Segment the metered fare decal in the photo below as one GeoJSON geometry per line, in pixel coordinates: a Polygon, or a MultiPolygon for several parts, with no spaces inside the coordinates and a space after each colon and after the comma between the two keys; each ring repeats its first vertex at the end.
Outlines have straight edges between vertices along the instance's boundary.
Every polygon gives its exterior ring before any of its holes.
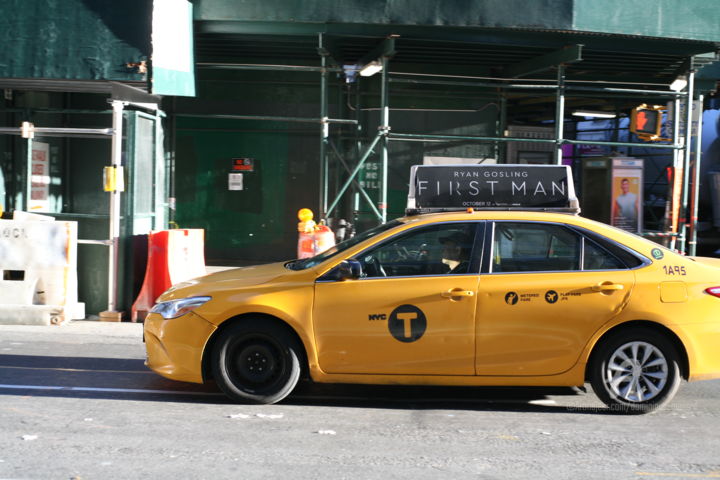
{"type": "Polygon", "coordinates": [[[368,320],[373,321],[387,321],[389,333],[397,340],[404,343],[411,343],[420,339],[424,334],[427,328],[427,319],[423,311],[419,308],[413,305],[405,304],[394,309],[389,315],[383,314],[369,314],[368,320]]]}

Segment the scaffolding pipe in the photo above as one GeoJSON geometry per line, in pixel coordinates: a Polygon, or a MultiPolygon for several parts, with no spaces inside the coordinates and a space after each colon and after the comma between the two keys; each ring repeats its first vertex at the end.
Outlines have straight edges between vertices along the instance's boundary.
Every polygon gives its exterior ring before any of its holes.
{"type": "MultiPolygon", "coordinates": [[[[496,137],[503,137],[507,128],[507,99],[505,95],[501,95],[500,99],[500,103],[498,123],[498,127],[496,130],[496,137]]],[[[500,163],[501,160],[505,160],[505,151],[501,149],[501,143],[496,141],[495,144],[495,153],[496,163],[500,163]]]]}
{"type": "Polygon", "coordinates": [[[326,69],[327,63],[327,56],[321,55],[321,64],[322,68],[321,72],[320,95],[320,112],[321,122],[319,151],[320,161],[320,181],[319,218],[322,220],[326,220],[329,182],[328,177],[328,168],[326,150],[329,135],[328,110],[327,85],[328,79],[328,74],[326,69]]]}
{"type": "MultiPolygon", "coordinates": [[[[116,312],[118,297],[117,285],[118,259],[118,252],[120,232],[121,198],[120,191],[115,190],[110,193],[110,202],[109,212],[110,216],[109,227],[109,249],[108,272],[108,312],[116,312]]],[[[123,118],[124,102],[116,100],[112,101],[113,113],[112,119],[113,129],[111,152],[111,166],[116,169],[121,166],[122,162],[123,118]]]]}
{"type": "MultiPolygon", "coordinates": [[[[673,150],[673,177],[668,189],[668,202],[667,202],[669,213],[668,218],[669,224],[666,229],[674,233],[678,233],[675,215],[675,186],[677,183],[678,168],[680,164],[679,160],[680,154],[679,150],[673,150]]],[[[680,136],[680,124],[679,119],[680,101],[679,97],[674,100],[673,106],[675,114],[673,116],[673,142],[678,143],[680,136]]],[[[676,245],[676,238],[674,235],[670,240],[669,247],[674,250],[676,245]]]]}
{"type": "MultiPolygon", "coordinates": [[[[682,202],[681,206],[680,225],[679,249],[681,253],[685,254],[689,219],[689,212],[688,205],[691,156],[692,128],[693,109],[694,85],[695,72],[691,70],[687,75],[687,91],[685,129],[685,138],[683,162],[682,202]]],[[[675,113],[679,117],[680,111],[675,113]]]]}
{"type": "Polygon", "coordinates": [[[32,158],[33,138],[27,138],[26,147],[27,145],[26,158],[25,181],[24,210],[30,212],[30,202],[32,194],[32,158]]]}
{"type": "Polygon", "coordinates": [[[243,70],[268,71],[288,71],[311,72],[321,72],[325,71],[341,73],[343,71],[341,68],[331,67],[321,67],[298,65],[286,65],[268,64],[264,65],[260,64],[243,64],[221,63],[196,63],[197,68],[208,69],[243,70]]]}
{"type": "MultiPolygon", "coordinates": [[[[38,136],[60,136],[64,137],[79,136],[112,136],[112,128],[100,128],[96,129],[90,128],[66,128],[44,127],[33,127],[33,132],[38,136]]],[[[17,127],[0,127],[0,134],[21,135],[21,128],[17,127]]]]}
{"type": "MultiPolygon", "coordinates": [[[[452,78],[496,81],[501,82],[514,81],[518,79],[514,77],[512,78],[463,75],[439,74],[424,73],[402,72],[390,72],[391,75],[399,75],[421,77],[446,78],[452,78]]],[[[667,83],[639,82],[616,81],[600,80],[573,80],[567,79],[566,83],[587,84],[601,84],[605,85],[609,84],[630,85],[652,85],[666,87],[667,83]]],[[[523,78],[523,81],[532,82],[547,82],[547,79],[535,78],[523,78]]]]}
{"type": "MultiPolygon", "coordinates": [[[[517,142],[556,144],[559,141],[552,139],[524,138],[512,137],[490,137],[472,136],[425,134],[388,133],[389,140],[410,141],[475,141],[480,143],[503,142],[517,142]]],[[[626,142],[612,142],[588,140],[581,140],[559,139],[560,144],[613,146],[638,147],[660,149],[672,149],[676,150],[684,148],[680,145],[672,144],[642,144],[626,142]]]]}
{"type": "Polygon", "coordinates": [[[556,102],[555,128],[556,154],[556,165],[562,165],[563,158],[562,147],[562,141],[564,134],[564,120],[565,98],[565,68],[562,64],[557,66],[557,85],[558,83],[556,102]]]}
{"type": "Polygon", "coordinates": [[[574,140],[564,139],[560,141],[565,144],[582,145],[616,146],[621,147],[639,147],[653,149],[671,149],[675,151],[681,150],[684,146],[676,144],[643,144],[627,142],[611,142],[603,141],[581,140],[574,140]]]}
{"type": "Polygon", "coordinates": [[[267,116],[253,115],[214,114],[193,114],[179,113],[175,116],[181,117],[198,118],[229,119],[232,120],[249,120],[272,121],[288,122],[321,124],[332,123],[356,125],[359,121],[351,119],[314,118],[304,117],[267,116]]]}
{"type": "MultiPolygon", "coordinates": [[[[692,192],[690,212],[689,253],[690,256],[695,256],[697,253],[697,233],[699,190],[702,154],[702,136],[703,114],[702,110],[698,112],[699,117],[695,139],[695,151],[694,176],[692,186],[692,192]]],[[[702,108],[704,98],[703,95],[699,95],[699,104],[702,108]]]]}
{"type": "MultiPolygon", "coordinates": [[[[368,204],[373,212],[379,220],[382,220],[382,214],[379,212],[374,203],[360,183],[355,179],[353,177],[353,184],[358,190],[359,194],[361,194],[368,204]]],[[[335,145],[332,141],[328,141],[331,148],[340,162],[341,162],[348,174],[351,174],[351,169],[345,161],[335,145]]]]}
{"type": "MultiPolygon", "coordinates": [[[[514,84],[505,84],[494,82],[474,82],[462,81],[440,80],[418,80],[398,78],[390,78],[390,82],[395,83],[401,83],[421,85],[421,84],[432,85],[461,86],[475,87],[494,88],[513,90],[556,90],[560,87],[556,85],[514,84]]],[[[601,92],[606,93],[656,95],[660,96],[681,97],[685,94],[669,90],[628,89],[608,87],[588,87],[582,86],[564,85],[564,90],[574,91],[601,92]]]]}
{"type": "Polygon", "coordinates": [[[328,216],[332,212],[339,202],[340,199],[347,189],[370,155],[382,136],[382,133],[378,133],[360,158],[357,165],[341,188],[336,197],[328,209],[327,214],[328,216]]]}
{"type": "Polygon", "coordinates": [[[381,124],[379,128],[382,138],[382,160],[381,197],[379,207],[383,223],[387,222],[387,205],[388,183],[388,134],[390,130],[389,121],[389,96],[388,57],[382,55],[381,60],[382,67],[381,76],[381,106],[382,110],[381,117],[381,124]]]}

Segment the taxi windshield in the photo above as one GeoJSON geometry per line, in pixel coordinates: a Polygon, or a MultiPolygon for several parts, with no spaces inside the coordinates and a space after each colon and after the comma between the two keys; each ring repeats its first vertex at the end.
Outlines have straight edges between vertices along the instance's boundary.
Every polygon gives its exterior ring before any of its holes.
{"type": "Polygon", "coordinates": [[[316,266],[333,256],[346,250],[375,235],[393,228],[401,224],[400,220],[393,220],[384,224],[375,227],[353,237],[343,241],[313,257],[286,262],[285,267],[291,270],[302,270],[316,266]]]}

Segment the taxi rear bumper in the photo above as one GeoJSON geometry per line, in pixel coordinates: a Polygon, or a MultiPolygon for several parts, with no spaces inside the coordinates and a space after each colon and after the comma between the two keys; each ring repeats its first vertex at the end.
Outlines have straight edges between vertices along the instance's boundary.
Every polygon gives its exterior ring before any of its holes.
{"type": "Polygon", "coordinates": [[[679,325],[674,326],[674,330],[680,337],[683,344],[685,345],[688,356],[689,366],[689,381],[694,381],[720,378],[720,322],[708,322],[691,324],[679,325]]]}

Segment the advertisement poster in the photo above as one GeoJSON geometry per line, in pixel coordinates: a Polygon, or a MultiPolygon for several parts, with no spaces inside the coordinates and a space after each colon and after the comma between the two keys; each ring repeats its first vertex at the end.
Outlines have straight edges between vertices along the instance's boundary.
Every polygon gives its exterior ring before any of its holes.
{"type": "Polygon", "coordinates": [[[635,233],[642,232],[642,208],[643,200],[642,183],[643,169],[641,160],[633,159],[613,159],[611,225],[635,233]]]}
{"type": "Polygon", "coordinates": [[[416,165],[411,168],[411,181],[408,208],[501,208],[514,207],[537,208],[567,208],[575,196],[570,168],[566,166],[550,165],[450,165],[446,166],[426,165],[416,165]]]}
{"type": "Polygon", "coordinates": [[[31,180],[31,194],[28,207],[28,211],[33,212],[49,212],[49,188],[50,184],[49,161],[49,144],[41,142],[32,142],[32,149],[31,180]]]}

